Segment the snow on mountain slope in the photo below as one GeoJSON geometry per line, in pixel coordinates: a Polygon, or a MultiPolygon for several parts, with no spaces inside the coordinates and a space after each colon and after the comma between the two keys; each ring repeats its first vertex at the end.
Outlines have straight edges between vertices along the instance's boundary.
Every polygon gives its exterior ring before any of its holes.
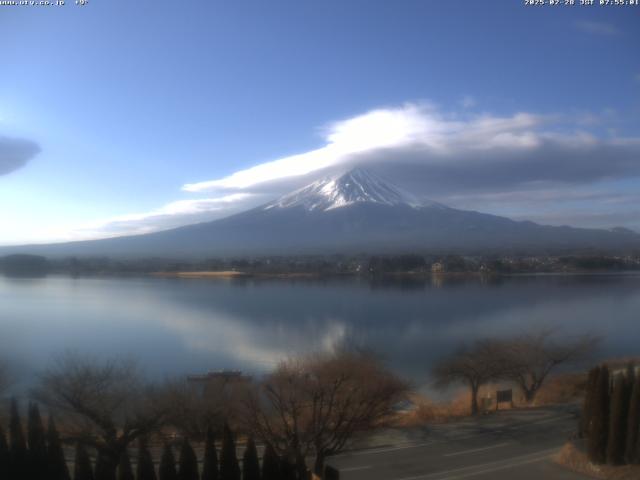
{"type": "Polygon", "coordinates": [[[264,206],[264,211],[276,208],[284,208],[301,207],[308,211],[328,211],[333,209],[340,208],[357,203],[368,203],[392,206],[407,205],[415,208],[426,206],[438,206],[442,208],[447,208],[435,202],[422,202],[408,192],[403,191],[397,187],[381,180],[364,169],[354,169],[340,176],[322,179],[282,197],[275,201],[264,206]]]}

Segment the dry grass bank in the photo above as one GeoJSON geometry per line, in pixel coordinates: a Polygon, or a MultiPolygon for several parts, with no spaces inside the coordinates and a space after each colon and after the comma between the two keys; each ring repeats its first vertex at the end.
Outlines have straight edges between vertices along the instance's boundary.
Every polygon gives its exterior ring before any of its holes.
{"type": "Polygon", "coordinates": [[[249,275],[243,272],[233,271],[196,271],[190,272],[157,272],[152,274],[153,276],[164,277],[191,278],[223,278],[244,277],[249,275]]]}
{"type": "Polygon", "coordinates": [[[640,465],[608,466],[610,465],[595,465],[588,460],[586,453],[582,451],[572,443],[567,443],[554,458],[554,461],[560,465],[571,470],[597,479],[608,480],[636,480],[640,479],[640,465]]]}
{"type": "MultiPolygon", "coordinates": [[[[489,413],[495,411],[495,392],[502,389],[513,388],[513,405],[506,403],[501,403],[498,409],[503,410],[514,408],[530,408],[573,403],[581,401],[585,390],[586,374],[561,374],[551,377],[541,388],[532,404],[526,403],[518,389],[506,384],[491,384],[481,387],[479,394],[480,410],[489,413]],[[483,403],[485,398],[491,398],[491,402],[483,403]]],[[[447,401],[437,402],[423,395],[413,393],[410,398],[415,407],[413,410],[397,415],[394,424],[400,427],[420,426],[428,424],[449,422],[470,415],[471,396],[468,391],[462,389],[447,401]]]]}

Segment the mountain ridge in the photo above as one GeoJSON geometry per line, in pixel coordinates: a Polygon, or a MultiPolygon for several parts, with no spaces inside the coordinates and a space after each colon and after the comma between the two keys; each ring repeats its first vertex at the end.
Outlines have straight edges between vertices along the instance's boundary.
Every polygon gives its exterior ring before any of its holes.
{"type": "Polygon", "coordinates": [[[640,235],[627,229],[606,230],[548,226],[479,212],[455,209],[436,202],[421,200],[360,168],[339,175],[319,180],[266,204],[225,218],[142,235],[58,244],[9,247],[0,247],[0,253],[31,253],[51,256],[172,257],[195,257],[346,253],[388,253],[433,251],[463,253],[503,252],[516,250],[533,253],[569,252],[579,250],[621,251],[640,250],[640,235]]]}

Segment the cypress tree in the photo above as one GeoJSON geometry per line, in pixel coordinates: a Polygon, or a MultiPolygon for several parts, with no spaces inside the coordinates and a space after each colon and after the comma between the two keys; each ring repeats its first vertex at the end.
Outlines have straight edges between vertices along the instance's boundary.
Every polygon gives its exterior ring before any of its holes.
{"type": "Polygon", "coordinates": [[[154,467],[152,456],[147,446],[145,439],[140,438],[139,443],[136,474],[137,480],[155,480],[157,479],[154,467]]]}
{"type": "Polygon", "coordinates": [[[88,454],[82,445],[83,444],[78,443],[76,447],[75,457],[74,472],[74,480],[94,480],[94,476],[90,458],[88,454]]]}
{"type": "Polygon", "coordinates": [[[620,465],[624,463],[626,432],[628,423],[627,419],[628,409],[628,389],[626,377],[619,374],[615,380],[615,384],[612,396],[611,413],[609,425],[609,431],[607,449],[607,463],[614,465],[620,465]]]}
{"type": "Polygon", "coordinates": [[[130,459],[127,448],[126,448],[120,457],[118,466],[117,475],[117,480],[135,480],[135,479],[130,459]]]}
{"type": "Polygon", "coordinates": [[[243,480],[260,480],[260,468],[256,445],[252,437],[249,437],[243,456],[243,472],[242,476],[243,480]]]}
{"type": "Polygon", "coordinates": [[[593,398],[594,398],[597,384],[600,367],[595,367],[589,371],[586,385],[586,389],[579,429],[579,433],[581,437],[586,437],[588,434],[588,430],[591,418],[593,414],[592,410],[593,398]]]}
{"type": "Polygon", "coordinates": [[[117,480],[135,480],[135,478],[129,454],[127,449],[125,448],[119,459],[117,469],[117,480]]]}
{"type": "Polygon", "coordinates": [[[295,466],[291,460],[285,455],[280,458],[280,480],[296,480],[296,470],[295,466]]]}
{"type": "Polygon", "coordinates": [[[262,464],[262,480],[280,480],[280,476],[279,461],[278,457],[274,449],[271,444],[267,444],[263,455],[262,464]]]}
{"type": "Polygon", "coordinates": [[[28,467],[28,452],[25,438],[19,413],[18,405],[15,397],[11,402],[10,432],[10,478],[13,480],[19,480],[26,479],[30,473],[28,467]]]}
{"type": "Polygon", "coordinates": [[[199,480],[198,464],[196,455],[187,438],[185,437],[182,444],[180,455],[178,477],[181,480],[199,480]]]}
{"type": "Polygon", "coordinates": [[[48,446],[47,453],[47,466],[48,470],[47,477],[48,480],[70,480],[69,470],[66,461],[62,444],[53,418],[50,414],[49,418],[47,432],[47,442],[48,446]]]}
{"type": "Polygon", "coordinates": [[[625,461],[630,464],[634,464],[640,462],[640,457],[638,454],[640,447],[639,437],[640,431],[640,375],[634,375],[632,390],[630,398],[628,418],[625,457],[625,461]]]}
{"type": "Polygon", "coordinates": [[[95,464],[94,472],[94,476],[95,480],[116,480],[116,472],[118,464],[113,461],[109,456],[103,452],[99,451],[97,457],[95,464]]]}
{"type": "Polygon", "coordinates": [[[236,453],[236,447],[232,432],[227,424],[225,422],[224,429],[221,455],[220,474],[220,480],[240,480],[241,476],[241,473],[236,453]]]}
{"type": "Polygon", "coordinates": [[[590,461],[597,464],[605,463],[606,458],[609,415],[610,386],[609,381],[609,368],[604,364],[600,369],[594,397],[591,406],[592,411],[591,420],[588,431],[587,446],[588,456],[590,461]]]}
{"type": "Polygon", "coordinates": [[[201,480],[218,480],[219,477],[218,460],[213,433],[210,426],[207,431],[205,446],[202,475],[201,480]]]}
{"type": "Polygon", "coordinates": [[[171,447],[169,444],[165,444],[165,446],[161,458],[159,469],[159,480],[178,480],[178,474],[177,474],[175,458],[171,447]]]}
{"type": "Polygon", "coordinates": [[[0,424],[0,479],[5,479],[9,477],[10,457],[9,448],[4,431],[4,430],[0,424]]]}
{"type": "Polygon", "coordinates": [[[28,461],[30,477],[35,480],[39,479],[43,480],[47,480],[47,447],[44,428],[38,406],[34,403],[30,403],[28,409],[27,433],[28,445],[28,461]]]}

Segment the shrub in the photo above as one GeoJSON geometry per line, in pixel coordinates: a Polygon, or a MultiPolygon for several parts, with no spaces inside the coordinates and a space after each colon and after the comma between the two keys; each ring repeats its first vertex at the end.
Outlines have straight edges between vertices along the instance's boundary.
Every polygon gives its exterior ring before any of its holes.
{"type": "Polygon", "coordinates": [[[183,441],[181,449],[179,464],[178,478],[181,480],[199,480],[197,459],[196,455],[189,441],[185,438],[183,441]]]}
{"type": "Polygon", "coordinates": [[[608,429],[609,419],[609,368],[604,364],[600,369],[594,397],[593,399],[591,420],[589,426],[589,434],[587,440],[588,457],[591,462],[598,464],[604,463],[606,459],[608,429]]]}
{"type": "Polygon", "coordinates": [[[159,480],[178,480],[177,470],[176,469],[175,458],[171,447],[169,444],[165,444],[165,446],[161,458],[159,469],[159,480]]]}
{"type": "Polygon", "coordinates": [[[202,476],[202,480],[218,480],[219,476],[218,460],[214,437],[210,426],[207,431],[206,438],[204,456],[202,476]]]}
{"type": "Polygon", "coordinates": [[[64,454],[64,452],[56,426],[52,415],[48,420],[47,439],[48,448],[46,452],[47,473],[48,471],[47,480],[70,480],[70,477],[64,454]]]}
{"type": "Polygon", "coordinates": [[[240,480],[241,474],[236,454],[236,447],[232,432],[227,424],[224,424],[223,439],[221,455],[220,476],[221,480],[240,480]]]}
{"type": "Polygon", "coordinates": [[[157,480],[152,457],[144,438],[139,439],[136,474],[137,480],[157,480]]]}
{"type": "Polygon", "coordinates": [[[94,480],[94,476],[92,467],[91,462],[89,456],[84,448],[79,442],[76,447],[75,461],[74,470],[74,480],[94,480]]]}
{"type": "Polygon", "coordinates": [[[243,458],[243,474],[242,476],[243,480],[260,480],[260,468],[256,446],[254,441],[252,437],[249,437],[245,450],[243,458]]]}

